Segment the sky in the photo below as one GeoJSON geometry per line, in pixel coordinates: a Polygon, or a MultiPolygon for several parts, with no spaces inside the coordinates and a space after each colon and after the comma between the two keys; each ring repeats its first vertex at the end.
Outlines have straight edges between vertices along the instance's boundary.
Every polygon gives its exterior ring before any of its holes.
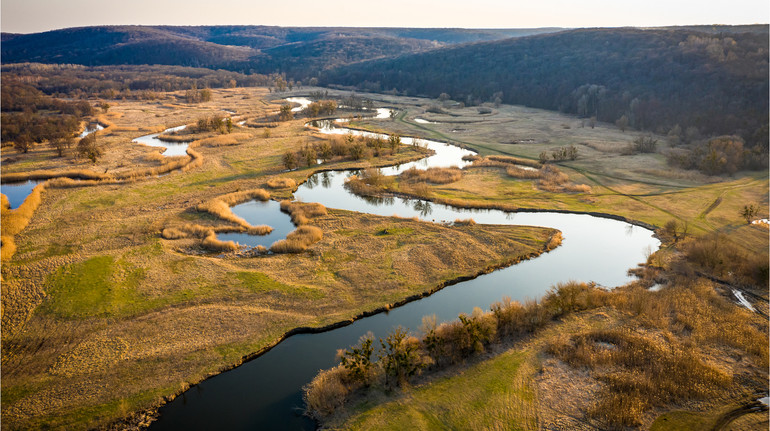
{"type": "Polygon", "coordinates": [[[31,33],[70,27],[102,25],[259,25],[294,26],[399,27],[521,28],[552,27],[607,27],[636,26],[643,27],[706,24],[749,24],[770,22],[770,2],[766,0],[645,0],[433,0],[213,0],[0,0],[0,31],[17,33],[31,33]]]}

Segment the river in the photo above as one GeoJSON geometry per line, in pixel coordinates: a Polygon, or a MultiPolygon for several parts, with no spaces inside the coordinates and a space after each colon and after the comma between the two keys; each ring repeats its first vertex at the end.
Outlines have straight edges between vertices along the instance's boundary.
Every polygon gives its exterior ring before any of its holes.
{"type": "MultiPolygon", "coordinates": [[[[513,213],[496,210],[469,210],[431,203],[423,200],[398,198],[377,200],[367,199],[351,194],[343,187],[345,178],[354,172],[336,171],[315,174],[296,191],[295,198],[308,202],[319,202],[327,207],[389,216],[394,214],[439,222],[472,217],[478,223],[553,227],[562,231],[564,241],[560,247],[542,256],[447,287],[427,297],[383,313],[361,319],[347,326],[317,334],[300,334],[289,337],[262,355],[236,368],[203,381],[161,408],[159,419],[151,424],[151,430],[194,429],[220,429],[241,430],[270,429],[309,430],[315,428],[315,423],[303,416],[302,386],[308,383],[318,371],[336,365],[336,350],[356,343],[360,336],[371,330],[378,337],[399,325],[415,331],[419,326],[423,316],[435,314],[439,322],[456,319],[459,312],[470,313],[475,306],[487,310],[490,304],[506,296],[519,300],[540,298],[552,285],[569,280],[593,281],[608,288],[630,282],[627,270],[646,259],[647,254],[661,245],[650,230],[619,221],[579,214],[548,213],[513,213]]],[[[474,152],[444,143],[420,139],[421,143],[437,153],[419,161],[383,169],[384,174],[392,175],[414,166],[420,168],[435,166],[465,166],[462,156],[474,152]]],[[[271,223],[275,204],[247,204],[234,207],[234,212],[253,224],[271,223]],[[256,208],[250,211],[246,205],[256,208]]],[[[332,121],[317,125],[323,133],[367,133],[336,127],[332,121]]],[[[263,241],[256,236],[242,235],[237,240],[242,244],[255,245],[263,241]]],[[[293,228],[283,223],[281,227],[280,238],[293,228]]],[[[219,239],[236,239],[221,234],[219,239]]],[[[404,143],[411,144],[411,138],[403,138],[404,143]]]]}

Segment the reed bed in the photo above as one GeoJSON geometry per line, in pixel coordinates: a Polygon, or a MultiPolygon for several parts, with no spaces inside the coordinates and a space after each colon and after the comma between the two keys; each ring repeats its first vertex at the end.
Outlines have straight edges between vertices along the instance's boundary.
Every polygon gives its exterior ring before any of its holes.
{"type": "Polygon", "coordinates": [[[85,169],[68,169],[70,170],[58,171],[51,171],[39,170],[27,172],[11,173],[2,175],[2,183],[19,182],[30,180],[46,180],[61,177],[67,177],[76,179],[93,180],[97,180],[112,177],[109,175],[85,169]]]}
{"type": "Polygon", "coordinates": [[[275,253],[298,253],[304,251],[311,245],[319,241],[323,238],[323,231],[318,227],[306,225],[303,225],[288,234],[286,239],[278,241],[271,245],[270,250],[275,253]]]}
{"type": "Polygon", "coordinates": [[[591,193],[591,187],[584,184],[576,184],[570,183],[568,175],[559,170],[556,166],[550,165],[546,165],[539,170],[540,176],[537,183],[539,189],[551,192],[566,192],[591,193]]]}
{"type": "Polygon", "coordinates": [[[486,159],[507,164],[510,164],[527,166],[539,169],[543,166],[540,162],[534,160],[516,157],[511,156],[495,155],[491,155],[486,157],[486,159]]]}
{"type": "Polygon", "coordinates": [[[272,189],[278,189],[289,188],[294,189],[297,185],[295,180],[288,178],[281,177],[279,178],[272,178],[267,181],[267,186],[272,189]]]}
{"type": "Polygon", "coordinates": [[[267,201],[270,197],[269,193],[262,189],[253,189],[255,190],[240,191],[231,193],[214,198],[197,206],[198,211],[207,212],[216,216],[223,220],[228,221],[242,227],[251,233],[258,234],[266,234],[272,231],[272,228],[268,226],[252,226],[245,220],[232,213],[231,207],[240,203],[252,200],[256,200],[267,201]]]}
{"type": "Polygon", "coordinates": [[[197,140],[190,134],[182,134],[164,133],[157,136],[157,139],[164,142],[175,143],[180,143],[191,142],[197,140]]]}
{"type": "Polygon", "coordinates": [[[229,146],[236,145],[248,139],[250,135],[243,133],[233,133],[225,135],[220,135],[202,139],[198,141],[201,145],[205,145],[211,147],[229,146]]]}
{"type": "Polygon", "coordinates": [[[413,167],[401,173],[400,176],[403,180],[413,182],[427,182],[435,184],[448,184],[458,181],[463,177],[463,171],[456,167],[444,168],[434,167],[423,170],[419,170],[413,167]]]}
{"type": "Polygon", "coordinates": [[[224,252],[235,251],[239,249],[240,245],[232,241],[222,241],[216,238],[216,234],[212,229],[204,238],[201,244],[206,249],[213,251],[220,251],[224,252]]]}
{"type": "Polygon", "coordinates": [[[506,166],[506,173],[510,176],[514,178],[521,179],[537,179],[541,178],[541,174],[540,170],[524,169],[518,166],[512,165],[514,166],[506,166]]]}
{"type": "Polygon", "coordinates": [[[15,209],[11,209],[7,199],[3,200],[0,210],[2,221],[0,225],[0,236],[2,236],[2,242],[0,255],[3,260],[8,260],[15,254],[16,248],[14,236],[21,232],[29,223],[35,211],[42,202],[42,193],[45,189],[46,183],[35,186],[30,194],[19,207],[15,209]]]}
{"type": "Polygon", "coordinates": [[[327,210],[321,203],[306,203],[297,201],[283,200],[280,205],[281,211],[288,213],[291,217],[292,222],[298,226],[307,224],[313,218],[327,215],[327,210]]]}

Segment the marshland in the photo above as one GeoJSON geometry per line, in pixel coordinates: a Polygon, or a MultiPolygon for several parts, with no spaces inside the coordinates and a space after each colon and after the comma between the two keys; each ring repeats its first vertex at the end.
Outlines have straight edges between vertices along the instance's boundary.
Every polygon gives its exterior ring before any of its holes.
{"type": "MultiPolygon", "coordinates": [[[[445,86],[433,89],[414,71],[396,76],[404,52],[427,65],[495,46],[515,52],[551,42],[557,54],[571,31],[526,36],[491,32],[429,33],[445,41],[436,51],[422,39],[402,36],[401,51],[367,57],[380,36],[359,29],[350,40],[329,33],[319,46],[331,53],[341,43],[362,57],[329,65],[308,48],[305,68],[277,68],[258,55],[246,68],[242,51],[220,44],[226,62],[209,67],[49,64],[55,44],[34,59],[23,58],[22,34],[4,38],[3,64],[2,221],[2,427],[6,429],[262,428],[421,429],[766,429],[768,346],[768,224],[752,222],[768,218],[767,100],[751,98],[768,85],[766,75],[747,70],[749,62],[767,72],[767,26],[737,26],[724,29],[614,30],[622,37],[640,41],[657,38],[672,68],[698,61],[739,77],[748,94],[739,98],[729,85],[709,100],[730,105],[734,113],[700,112],[706,123],[685,109],[701,97],[700,74],[677,101],[664,98],[658,85],[634,76],[597,88],[574,85],[555,108],[544,94],[492,91],[436,71],[445,86]],[[449,39],[472,36],[489,42],[454,44],[449,39]],[[665,108],[649,104],[653,95],[665,108]]],[[[97,31],[134,33],[136,40],[152,45],[160,34],[205,53],[214,45],[194,45],[195,35],[179,28],[121,27],[97,31]]],[[[576,30],[573,36],[590,41],[613,35],[576,30]]],[[[543,59],[542,79],[559,79],[543,59]]],[[[648,57],[630,56],[627,64],[646,64],[648,57]]]]}

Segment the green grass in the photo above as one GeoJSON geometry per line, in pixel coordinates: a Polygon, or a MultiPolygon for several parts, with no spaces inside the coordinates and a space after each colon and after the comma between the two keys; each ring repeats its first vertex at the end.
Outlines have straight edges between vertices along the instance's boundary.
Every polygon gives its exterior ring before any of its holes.
{"type": "Polygon", "coordinates": [[[411,228],[407,227],[390,227],[379,230],[374,234],[378,236],[393,235],[402,235],[411,234],[415,231],[411,228]]]}
{"type": "Polygon", "coordinates": [[[117,316],[129,314],[141,307],[144,301],[136,288],[145,276],[144,270],[132,266],[124,261],[116,262],[112,256],[98,256],[85,261],[60,268],[48,277],[46,290],[49,294],[49,301],[43,305],[45,311],[63,318],[83,318],[103,316],[117,316]]]}
{"type": "Polygon", "coordinates": [[[650,429],[652,431],[682,431],[711,429],[715,422],[713,417],[707,414],[681,411],[674,411],[662,415],[655,420],[650,429]]]}
{"type": "Polygon", "coordinates": [[[275,292],[280,294],[292,296],[297,296],[315,299],[323,298],[325,295],[323,291],[303,286],[298,286],[281,283],[273,279],[262,273],[256,272],[239,271],[234,273],[235,278],[241,282],[242,286],[247,288],[251,291],[255,293],[275,292]]]}
{"type": "Polygon", "coordinates": [[[534,389],[530,385],[534,368],[531,364],[532,358],[523,352],[509,351],[494,358],[472,366],[460,374],[440,379],[428,385],[407,390],[399,398],[374,407],[365,402],[353,408],[359,412],[342,428],[357,429],[400,430],[404,429],[417,430],[460,429],[464,430],[511,429],[537,429],[534,389]]]}

